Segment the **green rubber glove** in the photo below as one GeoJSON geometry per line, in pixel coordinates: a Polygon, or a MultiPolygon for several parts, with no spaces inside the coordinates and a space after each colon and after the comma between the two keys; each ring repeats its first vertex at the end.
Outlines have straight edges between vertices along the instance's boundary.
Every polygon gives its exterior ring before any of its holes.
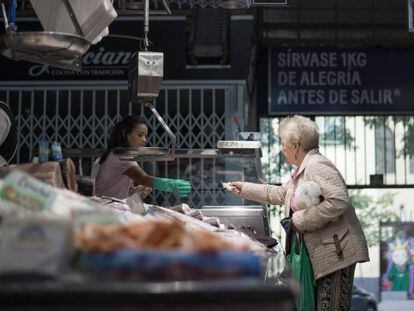
{"type": "Polygon", "coordinates": [[[190,182],[185,180],[179,179],[158,178],[154,178],[153,183],[153,188],[156,189],[175,193],[177,195],[183,197],[183,196],[187,196],[188,194],[191,190],[191,186],[190,182]]]}

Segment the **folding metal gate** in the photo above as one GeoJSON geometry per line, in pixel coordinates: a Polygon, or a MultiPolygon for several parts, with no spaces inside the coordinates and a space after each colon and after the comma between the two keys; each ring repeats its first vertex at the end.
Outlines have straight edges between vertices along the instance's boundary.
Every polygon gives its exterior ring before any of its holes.
{"type": "MultiPolygon", "coordinates": [[[[147,114],[150,127],[148,146],[162,146],[168,144],[168,138],[155,118],[140,106],[129,102],[126,82],[112,81],[100,81],[83,85],[78,82],[53,83],[48,82],[34,83],[26,85],[0,85],[0,98],[8,103],[16,116],[19,148],[14,161],[18,163],[31,161],[37,154],[37,149],[41,138],[60,142],[64,148],[91,150],[105,148],[112,126],[123,116],[130,114],[147,114]]],[[[155,105],[159,113],[177,136],[177,148],[191,149],[196,148],[215,148],[218,140],[232,137],[231,115],[236,114],[243,120],[243,109],[245,84],[241,81],[209,82],[165,81],[155,105]]],[[[145,169],[160,176],[180,177],[182,168],[177,161],[173,168],[167,163],[145,163],[145,169]]],[[[175,204],[177,199],[175,196],[160,192],[154,192],[153,200],[167,204],[175,204]]],[[[89,174],[95,157],[82,158],[83,174],[89,174]]],[[[193,196],[199,204],[201,196],[196,188],[193,196]]],[[[186,178],[192,179],[191,173],[186,178]]]]}

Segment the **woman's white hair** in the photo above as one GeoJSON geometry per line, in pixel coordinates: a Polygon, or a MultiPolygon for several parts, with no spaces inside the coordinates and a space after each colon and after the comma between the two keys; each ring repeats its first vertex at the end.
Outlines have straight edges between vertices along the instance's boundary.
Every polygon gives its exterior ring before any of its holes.
{"type": "Polygon", "coordinates": [[[305,151],[308,151],[315,148],[318,148],[319,144],[319,130],[317,124],[309,118],[297,115],[283,119],[279,126],[278,132],[281,140],[283,140],[285,144],[291,146],[295,143],[299,143],[300,147],[305,151]]]}

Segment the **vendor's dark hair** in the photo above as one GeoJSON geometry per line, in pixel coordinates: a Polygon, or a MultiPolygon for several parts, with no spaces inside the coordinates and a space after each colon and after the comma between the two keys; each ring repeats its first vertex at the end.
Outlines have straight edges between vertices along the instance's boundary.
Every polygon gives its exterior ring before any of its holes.
{"type": "Polygon", "coordinates": [[[125,117],[119,122],[115,125],[111,132],[107,147],[105,151],[101,157],[99,163],[101,164],[105,161],[112,149],[119,147],[126,147],[124,148],[130,147],[127,135],[131,133],[137,125],[142,124],[146,125],[148,127],[147,121],[142,117],[135,115],[130,115],[125,117]]]}

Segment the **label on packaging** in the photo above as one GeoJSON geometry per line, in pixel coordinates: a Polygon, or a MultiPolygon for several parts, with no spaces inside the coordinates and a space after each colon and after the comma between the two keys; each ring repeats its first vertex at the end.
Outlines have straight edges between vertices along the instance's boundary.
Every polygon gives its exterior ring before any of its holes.
{"type": "Polygon", "coordinates": [[[1,235],[2,239],[0,249],[0,271],[4,273],[22,273],[20,272],[40,273],[49,275],[58,276],[67,265],[72,247],[72,238],[70,222],[56,217],[49,217],[36,215],[31,215],[30,218],[12,217],[6,217],[2,226],[1,235]]]}

